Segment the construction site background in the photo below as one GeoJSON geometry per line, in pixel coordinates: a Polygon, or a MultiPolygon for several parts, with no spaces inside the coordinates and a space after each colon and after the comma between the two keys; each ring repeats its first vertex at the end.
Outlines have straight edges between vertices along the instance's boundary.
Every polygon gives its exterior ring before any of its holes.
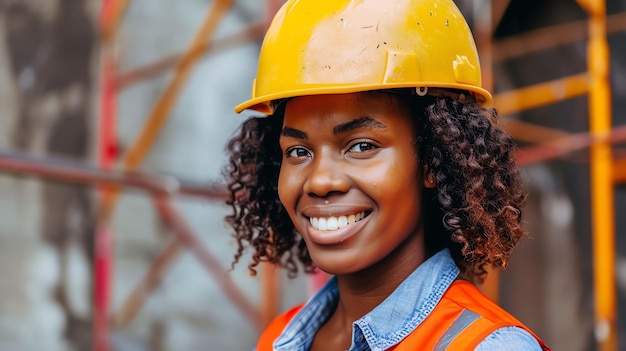
{"type": "MultiPolygon", "coordinates": [[[[223,219],[230,210],[224,203],[222,175],[227,141],[245,117],[235,115],[232,107],[249,97],[263,31],[282,1],[160,0],[0,0],[0,290],[0,350],[157,350],[252,350],[261,327],[274,314],[304,300],[324,277],[290,279],[265,267],[256,278],[249,275],[246,265],[248,256],[233,270],[229,270],[236,246],[223,219]]],[[[485,86],[493,91],[503,127],[519,142],[519,158],[530,194],[524,218],[531,235],[517,249],[506,272],[494,274],[485,290],[541,336],[555,350],[626,350],[626,227],[626,0],[606,1],[606,37],[610,50],[610,110],[612,128],[602,136],[591,133],[589,96],[593,73],[589,70],[590,13],[595,1],[553,0],[458,0],[457,4],[470,22],[481,54],[485,86]],[[613,250],[595,252],[597,233],[592,209],[595,197],[590,174],[595,161],[589,147],[601,144],[611,149],[612,226],[613,250]],[[607,284],[598,283],[595,268],[607,256],[612,263],[607,284]],[[526,93],[517,89],[535,87],[526,93]]]]}

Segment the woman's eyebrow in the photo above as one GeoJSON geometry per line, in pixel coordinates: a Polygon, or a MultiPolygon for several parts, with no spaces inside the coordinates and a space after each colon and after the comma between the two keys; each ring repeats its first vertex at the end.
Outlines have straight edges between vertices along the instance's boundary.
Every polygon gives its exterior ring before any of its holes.
{"type": "Polygon", "coordinates": [[[281,132],[281,136],[290,137],[301,139],[308,139],[308,135],[304,132],[300,130],[294,128],[288,127],[284,127],[281,132]]]}
{"type": "MultiPolygon", "coordinates": [[[[365,116],[353,120],[343,124],[338,125],[333,128],[333,134],[340,134],[344,133],[361,128],[370,128],[382,130],[386,130],[388,128],[384,124],[370,117],[365,116]]],[[[301,139],[308,139],[308,135],[303,131],[290,127],[284,127],[281,132],[281,136],[290,137],[301,139]]]]}
{"type": "Polygon", "coordinates": [[[365,116],[353,120],[349,122],[339,125],[333,128],[333,133],[338,134],[345,133],[356,129],[363,128],[370,128],[382,130],[386,130],[388,128],[384,124],[370,117],[365,116]]]}

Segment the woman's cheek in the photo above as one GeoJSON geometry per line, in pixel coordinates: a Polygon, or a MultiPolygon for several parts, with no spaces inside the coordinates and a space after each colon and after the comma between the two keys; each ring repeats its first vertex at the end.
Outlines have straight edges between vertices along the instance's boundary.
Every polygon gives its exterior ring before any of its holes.
{"type": "Polygon", "coordinates": [[[283,165],[280,170],[278,182],[278,191],[279,199],[287,209],[289,212],[290,208],[287,206],[291,205],[292,200],[295,193],[296,182],[296,178],[293,174],[289,172],[288,167],[283,165]]]}

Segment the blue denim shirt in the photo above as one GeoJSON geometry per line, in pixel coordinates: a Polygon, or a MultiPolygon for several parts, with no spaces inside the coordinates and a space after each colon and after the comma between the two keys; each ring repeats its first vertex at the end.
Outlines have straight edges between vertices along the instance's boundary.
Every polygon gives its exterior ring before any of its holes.
{"type": "MultiPolygon", "coordinates": [[[[436,306],[447,289],[460,273],[448,250],[443,250],[424,262],[401,283],[391,295],[369,313],[353,323],[352,344],[349,351],[374,351],[385,350],[397,344],[420,325],[436,306]]],[[[274,351],[305,351],[309,350],[316,332],[331,315],[338,301],[339,293],[336,277],[332,279],[316,293],[294,317],[274,344],[274,351]]],[[[523,329],[516,327],[506,327],[497,330],[482,341],[475,350],[482,351],[528,351],[536,350],[541,351],[541,347],[533,336],[523,329]]]]}

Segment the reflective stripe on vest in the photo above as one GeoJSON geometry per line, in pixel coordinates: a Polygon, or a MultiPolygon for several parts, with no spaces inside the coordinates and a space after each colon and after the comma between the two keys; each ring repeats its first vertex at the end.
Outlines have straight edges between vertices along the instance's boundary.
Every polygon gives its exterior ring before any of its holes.
{"type": "Polygon", "coordinates": [[[435,345],[433,351],[443,351],[447,349],[447,348],[453,340],[471,324],[480,318],[479,315],[471,311],[464,309],[457,319],[453,323],[435,345]]]}

